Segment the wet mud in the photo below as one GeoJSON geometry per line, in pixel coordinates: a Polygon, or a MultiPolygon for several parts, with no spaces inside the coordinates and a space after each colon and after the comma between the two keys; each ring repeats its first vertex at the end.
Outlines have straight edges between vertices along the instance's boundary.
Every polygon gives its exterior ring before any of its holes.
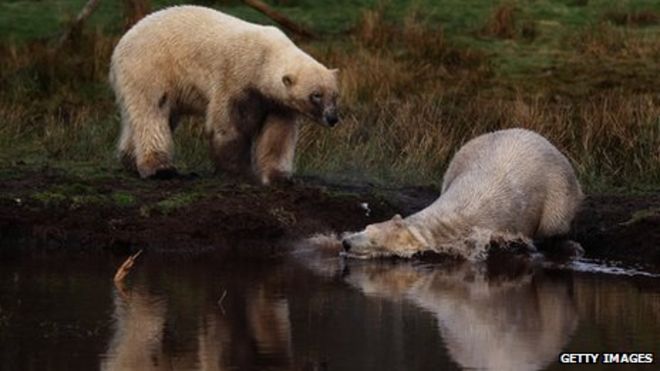
{"type": "MultiPolygon", "coordinates": [[[[222,181],[216,179],[141,181],[129,178],[112,178],[86,179],[50,172],[34,172],[12,177],[0,184],[0,239],[2,254],[51,251],[84,251],[105,250],[125,254],[142,249],[153,252],[195,254],[211,251],[225,255],[266,258],[282,255],[297,240],[320,233],[339,233],[361,229],[367,224],[389,218],[396,213],[407,215],[429,205],[440,193],[433,187],[386,188],[365,184],[339,184],[316,178],[301,178],[291,185],[268,188],[222,181]]],[[[577,218],[570,238],[582,244],[588,257],[650,267],[656,271],[660,266],[660,195],[597,195],[588,196],[577,218]]]]}

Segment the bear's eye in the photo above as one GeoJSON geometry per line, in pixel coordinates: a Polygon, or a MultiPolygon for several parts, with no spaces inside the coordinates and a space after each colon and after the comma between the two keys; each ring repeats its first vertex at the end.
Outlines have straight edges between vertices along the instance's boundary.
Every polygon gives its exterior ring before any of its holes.
{"type": "Polygon", "coordinates": [[[322,99],[323,96],[321,92],[315,92],[310,95],[310,100],[315,103],[320,103],[322,99]]]}

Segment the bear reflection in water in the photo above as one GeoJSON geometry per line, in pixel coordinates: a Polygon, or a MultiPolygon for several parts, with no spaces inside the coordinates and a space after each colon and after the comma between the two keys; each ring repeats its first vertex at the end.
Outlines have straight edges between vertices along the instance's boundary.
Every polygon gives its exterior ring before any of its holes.
{"type": "Polygon", "coordinates": [[[555,361],[576,327],[578,319],[575,305],[565,283],[554,282],[540,272],[534,273],[524,261],[512,270],[511,261],[501,267],[501,272],[496,271],[494,262],[475,264],[465,262],[439,269],[410,264],[386,264],[375,262],[352,262],[346,281],[367,295],[397,300],[405,300],[433,314],[447,350],[452,359],[465,369],[496,370],[538,370],[555,361]]]}
{"type": "Polygon", "coordinates": [[[257,363],[266,358],[267,363],[274,369],[288,369],[291,356],[289,315],[287,301],[269,296],[265,287],[257,287],[243,300],[232,300],[222,304],[232,306],[227,308],[227,316],[223,312],[224,308],[220,305],[214,308],[208,308],[199,316],[195,341],[190,341],[183,351],[173,352],[165,346],[171,325],[165,323],[173,316],[168,314],[168,304],[163,296],[151,293],[145,286],[135,285],[130,290],[123,288],[117,290],[114,313],[115,327],[107,352],[101,363],[101,370],[113,371],[118,370],[199,370],[216,371],[230,369],[260,369],[257,363]]]}
{"type": "MultiPolygon", "coordinates": [[[[422,341],[410,346],[428,354],[447,355],[459,366],[470,369],[503,370],[539,370],[555,361],[576,328],[578,317],[572,295],[564,277],[556,279],[525,260],[511,257],[505,262],[496,262],[494,258],[478,264],[456,262],[437,264],[403,261],[361,261],[341,259],[335,256],[297,256],[297,264],[287,264],[284,269],[264,271],[257,281],[235,272],[227,272],[219,281],[229,285],[229,293],[220,306],[211,298],[195,303],[189,293],[181,298],[164,299],[137,282],[129,289],[117,290],[114,312],[115,326],[106,356],[101,363],[101,370],[173,370],[188,369],[211,370],[238,369],[323,369],[321,362],[326,360],[335,365],[347,356],[344,352],[350,350],[358,368],[370,364],[369,359],[381,357],[367,341],[372,336],[381,337],[393,334],[388,328],[398,326],[408,318],[391,318],[392,312],[372,311],[367,308],[384,308],[380,302],[409,303],[432,315],[436,328],[418,335],[428,339],[428,334],[437,334],[445,349],[422,341]],[[354,334],[354,339],[334,339],[340,334],[354,334]],[[328,306],[321,307],[309,303],[320,301],[327,302],[328,306]],[[346,340],[351,346],[336,346],[346,340]],[[353,316],[353,321],[346,321],[348,312],[353,316]],[[355,331],[368,331],[370,335],[355,331]]],[[[408,336],[383,340],[382,345],[391,352],[408,336]]],[[[182,283],[187,293],[201,282],[182,283]]],[[[405,311],[397,315],[407,316],[415,312],[405,311]]]]}

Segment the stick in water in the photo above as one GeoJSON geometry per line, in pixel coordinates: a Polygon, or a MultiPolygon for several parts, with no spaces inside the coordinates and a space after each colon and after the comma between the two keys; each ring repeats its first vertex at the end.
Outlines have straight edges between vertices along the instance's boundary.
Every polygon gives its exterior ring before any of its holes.
{"type": "Polygon", "coordinates": [[[118,269],[114,277],[114,283],[121,283],[128,274],[133,266],[137,257],[141,254],[143,250],[139,250],[136,254],[128,257],[124,262],[118,269]]]}

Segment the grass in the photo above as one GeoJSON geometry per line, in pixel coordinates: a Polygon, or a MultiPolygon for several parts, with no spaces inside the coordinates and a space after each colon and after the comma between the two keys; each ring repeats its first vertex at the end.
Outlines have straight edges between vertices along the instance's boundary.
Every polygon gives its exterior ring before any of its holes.
{"type": "MultiPolygon", "coordinates": [[[[544,134],[571,159],[588,191],[657,189],[660,179],[660,36],[660,3],[648,0],[613,1],[476,1],[467,6],[460,1],[343,1],[320,3],[309,0],[288,0],[278,9],[315,30],[322,38],[298,44],[327,65],[341,68],[343,123],[329,131],[312,124],[303,125],[296,163],[300,173],[395,184],[437,183],[452,154],[468,139],[494,129],[522,126],[544,134]]],[[[40,2],[15,0],[0,5],[0,168],[16,167],[17,160],[33,167],[45,165],[70,167],[90,176],[115,175],[119,166],[114,154],[119,118],[106,80],[109,56],[121,32],[121,10],[115,2],[105,2],[72,46],[54,54],[49,45],[81,5],[83,0],[40,2]]],[[[190,119],[176,133],[177,166],[207,174],[211,168],[200,124],[190,119]]],[[[235,1],[206,2],[250,21],[269,23],[261,15],[235,1]]],[[[177,1],[151,1],[157,8],[177,1]]]]}
{"type": "Polygon", "coordinates": [[[193,193],[183,193],[179,194],[176,194],[169,197],[156,203],[152,208],[154,210],[159,212],[164,215],[170,214],[180,208],[185,207],[189,205],[195,201],[203,197],[203,194],[193,193]]]}
{"type": "Polygon", "coordinates": [[[630,219],[624,222],[620,223],[621,226],[626,226],[640,222],[646,219],[655,217],[660,216],[660,208],[650,208],[648,209],[639,210],[633,213],[630,219]]]}
{"type": "Polygon", "coordinates": [[[44,207],[66,207],[69,209],[74,210],[80,207],[92,205],[98,206],[111,205],[113,204],[120,207],[132,206],[135,202],[135,197],[130,194],[122,192],[107,195],[98,193],[94,190],[82,189],[75,187],[67,187],[59,186],[48,190],[34,193],[31,197],[35,200],[40,202],[44,207]]]}

